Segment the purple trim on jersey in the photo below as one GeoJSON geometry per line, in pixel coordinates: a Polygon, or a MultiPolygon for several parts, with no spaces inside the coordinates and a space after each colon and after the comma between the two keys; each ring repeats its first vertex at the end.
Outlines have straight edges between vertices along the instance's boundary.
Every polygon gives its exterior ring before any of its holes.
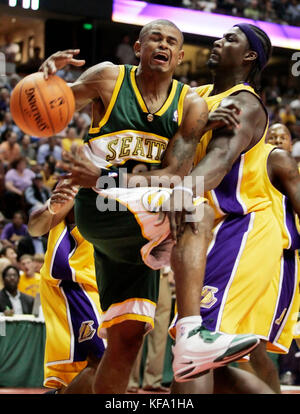
{"type": "Polygon", "coordinates": [[[242,160],[241,156],[234,164],[229,173],[223,178],[222,182],[218,185],[214,191],[218,201],[221,210],[225,213],[229,214],[231,213],[244,215],[244,211],[239,201],[237,200],[236,193],[238,183],[239,171],[240,165],[242,160]]]}
{"type": "Polygon", "coordinates": [[[69,263],[69,257],[70,253],[75,249],[76,243],[74,239],[70,233],[66,227],[64,235],[57,246],[56,244],[56,249],[52,265],[51,271],[51,275],[53,278],[65,280],[72,280],[72,270],[69,263]]]}
{"type": "Polygon", "coordinates": [[[242,241],[245,233],[248,231],[251,217],[251,213],[246,215],[237,217],[232,215],[228,216],[224,221],[218,231],[214,245],[207,257],[206,271],[203,286],[210,286],[218,289],[218,291],[214,293],[214,297],[218,300],[209,308],[205,308],[201,305],[201,314],[205,326],[210,330],[215,330],[221,303],[222,303],[224,293],[229,281],[240,250],[242,241]]]}
{"type": "Polygon", "coordinates": [[[292,303],[294,295],[295,284],[297,276],[296,271],[296,267],[295,260],[296,262],[295,254],[295,250],[283,250],[283,271],[282,280],[279,293],[279,298],[275,316],[269,338],[269,341],[272,342],[275,340],[277,335],[283,324],[284,324],[289,313],[289,309],[292,303]],[[285,309],[283,317],[282,316],[285,309]]]}
{"type": "Polygon", "coordinates": [[[74,356],[73,361],[85,361],[89,353],[92,353],[95,357],[101,358],[105,349],[103,340],[98,337],[97,332],[98,326],[99,326],[95,312],[91,303],[91,299],[85,294],[82,288],[79,284],[72,281],[67,281],[63,280],[60,285],[67,299],[75,340],[74,349],[74,356]],[[92,333],[91,338],[80,341],[80,332],[83,323],[87,323],[92,321],[91,327],[92,333]]]}
{"type": "Polygon", "coordinates": [[[286,226],[288,231],[290,235],[291,244],[292,245],[288,248],[294,250],[300,249],[300,237],[296,227],[295,220],[295,214],[293,210],[292,206],[289,200],[285,197],[284,196],[285,212],[285,216],[286,226]]]}

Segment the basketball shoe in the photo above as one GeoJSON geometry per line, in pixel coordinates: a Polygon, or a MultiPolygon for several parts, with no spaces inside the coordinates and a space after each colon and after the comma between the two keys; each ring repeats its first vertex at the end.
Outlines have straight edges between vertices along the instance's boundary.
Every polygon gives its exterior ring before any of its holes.
{"type": "Polygon", "coordinates": [[[174,354],[173,367],[174,377],[177,382],[186,382],[206,373],[211,369],[217,368],[225,365],[238,359],[252,351],[259,343],[259,338],[252,334],[242,335],[234,334],[236,335],[212,332],[208,330],[203,326],[199,326],[188,331],[177,339],[176,343],[173,347],[173,356],[174,354]]]}

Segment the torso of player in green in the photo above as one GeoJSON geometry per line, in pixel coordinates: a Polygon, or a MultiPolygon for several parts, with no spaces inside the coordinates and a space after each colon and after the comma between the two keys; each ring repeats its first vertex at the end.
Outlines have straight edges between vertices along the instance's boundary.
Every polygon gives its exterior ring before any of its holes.
{"type": "MultiPolygon", "coordinates": [[[[154,114],[149,113],[136,83],[136,73],[137,67],[128,65],[121,65],[110,103],[99,125],[91,127],[85,142],[86,153],[95,165],[107,168],[126,168],[128,173],[149,170],[160,167],[169,142],[176,133],[182,120],[184,98],[190,87],[175,80],[172,81],[167,98],[161,108],[154,114]]],[[[115,210],[98,211],[96,203],[99,196],[94,190],[82,188],[77,194],[75,204],[75,219],[82,236],[93,244],[96,250],[116,260],[134,263],[142,263],[139,249],[144,245],[146,241],[142,234],[141,229],[134,216],[129,210],[120,211],[118,203],[115,210]]]]}
{"type": "Polygon", "coordinates": [[[148,170],[152,168],[159,168],[169,141],[177,131],[182,118],[183,101],[188,88],[176,80],[172,81],[167,99],[159,110],[153,114],[149,113],[145,103],[136,83],[136,73],[137,67],[128,65],[121,65],[119,75],[117,79],[110,104],[98,126],[90,128],[86,140],[93,162],[102,167],[119,166],[126,167],[129,173],[138,164],[145,164],[148,170]]]}

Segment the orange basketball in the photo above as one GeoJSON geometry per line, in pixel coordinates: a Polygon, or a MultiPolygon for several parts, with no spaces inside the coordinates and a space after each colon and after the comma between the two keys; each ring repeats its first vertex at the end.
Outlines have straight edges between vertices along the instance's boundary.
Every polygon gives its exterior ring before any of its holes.
{"type": "Polygon", "coordinates": [[[37,72],[27,76],[16,85],[12,92],[10,102],[10,111],[15,122],[23,132],[36,137],[50,137],[60,132],[68,125],[72,118],[75,110],[75,101],[73,93],[71,89],[64,80],[55,75],[50,75],[46,81],[42,72],[37,72]]]}

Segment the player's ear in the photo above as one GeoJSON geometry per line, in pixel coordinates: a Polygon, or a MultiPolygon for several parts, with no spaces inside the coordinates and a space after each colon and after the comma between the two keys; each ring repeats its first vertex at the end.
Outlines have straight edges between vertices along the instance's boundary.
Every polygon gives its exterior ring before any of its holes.
{"type": "Polygon", "coordinates": [[[180,65],[182,63],[184,56],[184,50],[180,50],[179,54],[178,63],[176,64],[180,65]]]}
{"type": "Polygon", "coordinates": [[[134,44],[133,48],[135,53],[135,55],[137,58],[141,58],[140,57],[141,44],[139,40],[137,40],[134,44]]]}
{"type": "Polygon", "coordinates": [[[257,52],[250,50],[246,52],[244,59],[245,60],[248,62],[253,62],[256,58],[257,60],[258,55],[257,52]]]}

